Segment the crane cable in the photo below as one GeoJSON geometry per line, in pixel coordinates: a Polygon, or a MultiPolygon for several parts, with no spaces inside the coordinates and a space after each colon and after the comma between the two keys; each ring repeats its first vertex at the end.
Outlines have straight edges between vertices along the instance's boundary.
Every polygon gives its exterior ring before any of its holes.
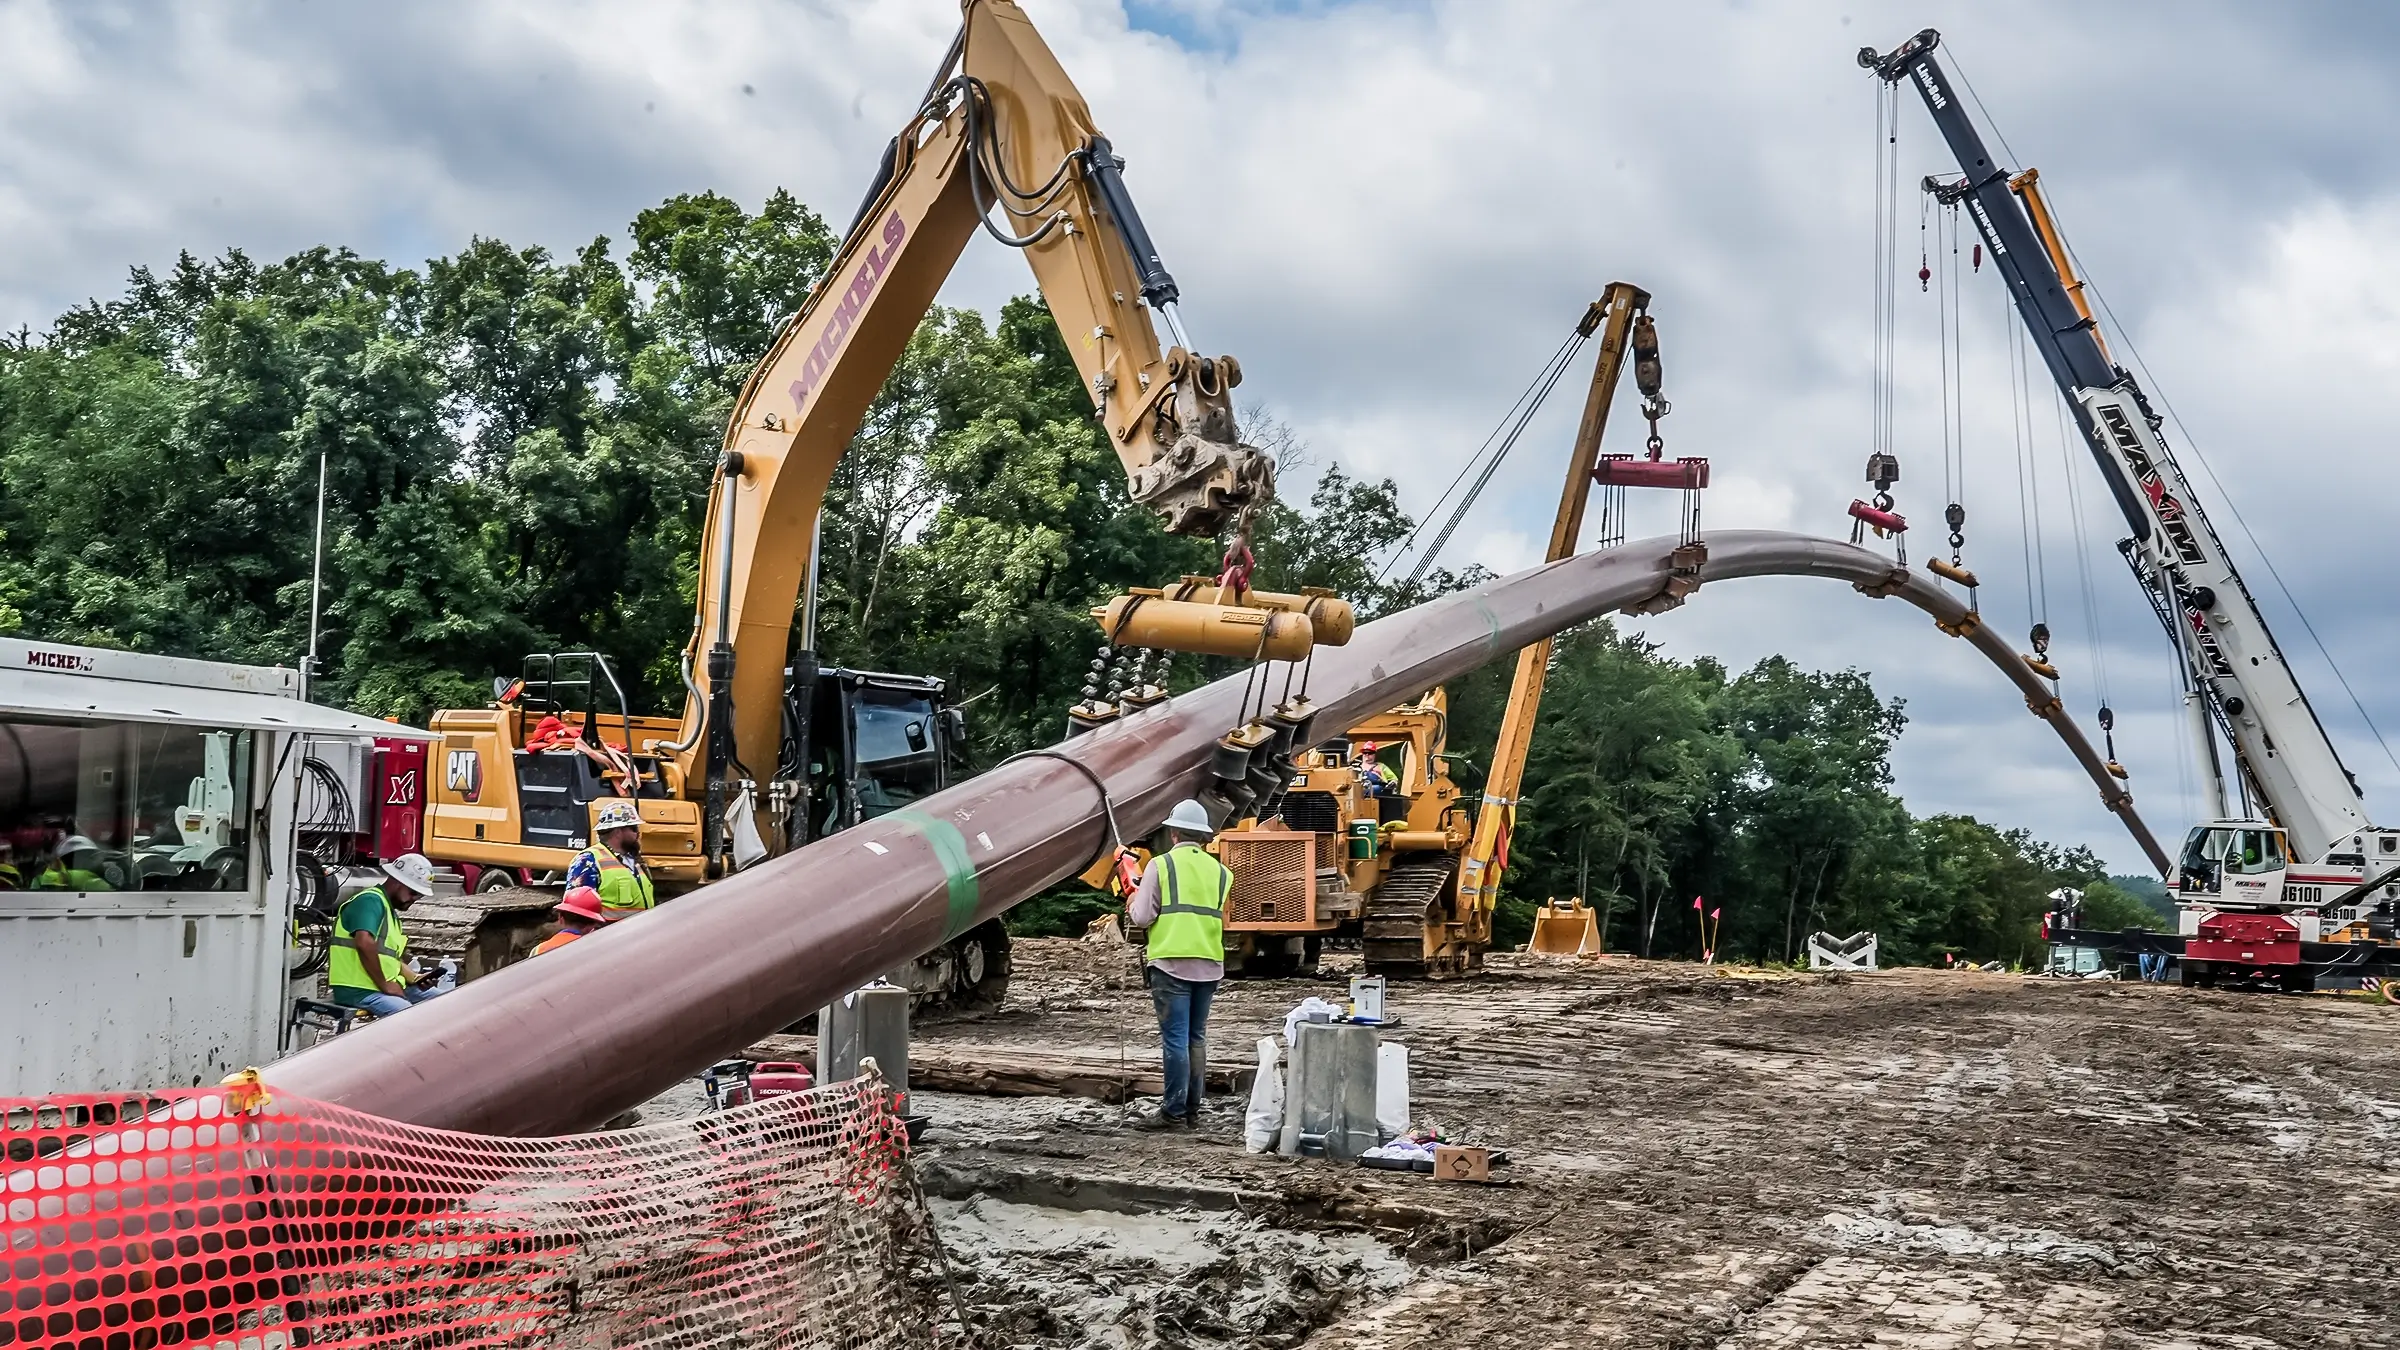
{"type": "Polygon", "coordinates": [[[1375,581],[1381,583],[1396,561],[1414,547],[1434,513],[1440,511],[1480,462],[1484,467],[1438,533],[1418,557],[1405,584],[1412,589],[1421,579],[1533,416],[1575,358],[1587,338],[1579,329],[1570,335],[1549,357],[1418,524],[1376,571],[1375,581]],[[1486,451],[1494,451],[1486,463],[1486,451]]]}
{"type": "Polygon", "coordinates": [[[1899,270],[1897,248],[1898,150],[1897,146],[1898,96],[1897,86],[1878,81],[1875,136],[1875,239],[1870,429],[1872,456],[1879,457],[1894,453],[1893,417],[1896,308],[1899,270]]]}
{"type": "MultiPolygon", "coordinates": [[[[2079,274],[2086,277],[2084,289],[2097,300],[2117,343],[2122,346],[2145,381],[2146,389],[2174,423],[2180,440],[2198,463],[2253,550],[2375,740],[2388,762],[2400,771],[2400,761],[2336,661],[2241,512],[2236,497],[2225,488],[2208,459],[2156,379],[2100,289],[2084,270],[2070,243],[2066,249],[2079,274]]],[[[2170,459],[2177,459],[2170,447],[2170,459]]]]}
{"type": "Polygon", "coordinates": [[[2047,634],[2047,607],[2046,556],[2042,540],[2041,499],[2038,481],[2038,460],[2029,453],[2032,436],[2027,340],[2014,309],[2014,300],[2003,290],[2002,320],[2010,361],[2012,428],[2015,448],[2020,514],[2021,551],[2024,565],[2029,629],[2047,634]]]}

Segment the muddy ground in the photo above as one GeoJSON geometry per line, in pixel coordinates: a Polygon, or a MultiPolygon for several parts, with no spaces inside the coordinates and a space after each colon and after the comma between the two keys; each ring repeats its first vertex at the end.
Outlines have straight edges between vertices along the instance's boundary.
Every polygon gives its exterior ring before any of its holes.
{"type": "MultiPolygon", "coordinates": [[[[920,1157],[955,1280],[981,1343],[1086,1346],[1225,1344],[1331,1347],[1838,1346],[2350,1347],[2399,1345],[2400,1010],[2350,996],[2296,997],[1928,971],[1771,978],[1628,960],[1573,967],[1498,957],[1479,979],[1395,988],[1391,1037],[1411,1046],[1415,1118],[1470,1132],[1513,1155],[1489,1189],[1242,1150],[1242,1100],[1215,1099],[1196,1135],[1135,1132],[1136,1105],[921,1094],[933,1126],[920,1157]]],[[[1011,1005],[992,1016],[919,1027],[926,1046],[1150,1057],[1156,1044],[1129,951],[1060,940],[1021,943],[1011,1005]]],[[[1212,1023],[1213,1055],[1245,1057],[1307,993],[1339,997],[1344,977],[1229,984],[1212,1023]]]]}

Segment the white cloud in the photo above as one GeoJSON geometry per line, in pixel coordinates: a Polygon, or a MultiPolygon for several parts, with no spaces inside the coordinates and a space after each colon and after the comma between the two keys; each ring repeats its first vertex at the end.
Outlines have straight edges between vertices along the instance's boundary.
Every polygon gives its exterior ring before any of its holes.
{"type": "MultiPolygon", "coordinates": [[[[1114,0],[1027,0],[1130,165],[1129,181],[1186,296],[1184,318],[1202,345],[1242,356],[1246,397],[1271,405],[1326,460],[1397,481],[1421,514],[1606,281],[1622,276],[1652,289],[1667,351],[1670,450],[1716,460],[1707,523],[1842,532],[1868,446],[1872,82],[1850,58],[1936,22],[2016,152],[2039,165],[2087,266],[2373,712],[2400,730],[2400,700],[2372,676],[2400,656],[2381,588],[2400,560],[2379,508],[2400,332],[2400,160],[2389,146],[2400,38],[2380,16],[2293,7],[1935,3],[1580,5],[1494,0],[1357,3],[1138,0],[1134,24],[1114,0]]],[[[117,289],[127,266],[238,245],[264,257],[330,241],[411,263],[480,234],[571,249],[672,192],[714,187],[752,204],[782,184],[841,224],[955,24],[952,0],[654,5],[632,0],[354,6],[0,3],[0,324],[41,326],[64,306],[117,289]]],[[[1813,581],[1724,586],[1652,626],[1673,651],[1866,667],[1913,715],[1898,758],[1902,789],[1920,809],[1966,809],[2135,862],[2133,849],[1998,677],[1916,617],[1813,581]]],[[[2071,706],[2088,717],[2106,680],[2138,794],[2162,834],[2181,829],[2179,742],[2165,645],[2109,545],[2121,530],[2087,465],[2079,542],[2046,392],[2036,385],[2032,445],[2042,476],[2049,605],[2071,706]]],[[[1989,270],[1969,280],[1963,327],[1969,560],[1993,622],[2014,633],[2028,621],[2003,300],[1989,270]]],[[[1514,565],[1538,553],[1589,365],[1572,370],[1443,561],[1514,565]]],[[[1903,291],[1897,430],[1917,554],[1937,548],[1943,484],[1933,296],[1903,291]]],[[[2352,767],[2388,802],[2400,785],[2266,577],[2253,580],[2352,767]]],[[[1030,280],[1007,250],[977,245],[944,298],[989,307],[1030,280]]],[[[1950,167],[1913,98],[1901,117],[1905,177],[1950,167]]],[[[1611,448],[1636,446],[1641,424],[1620,399],[1611,448]]],[[[1634,529],[1671,529],[1669,504],[1647,502],[1634,529]]]]}

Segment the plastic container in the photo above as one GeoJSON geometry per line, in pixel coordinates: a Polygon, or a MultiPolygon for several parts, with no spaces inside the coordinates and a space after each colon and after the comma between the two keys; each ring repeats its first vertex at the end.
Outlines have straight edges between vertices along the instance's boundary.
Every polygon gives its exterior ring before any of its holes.
{"type": "Polygon", "coordinates": [[[1366,860],[1376,857],[1379,833],[1377,822],[1361,819],[1352,821],[1349,828],[1348,854],[1352,860],[1366,860]]]}

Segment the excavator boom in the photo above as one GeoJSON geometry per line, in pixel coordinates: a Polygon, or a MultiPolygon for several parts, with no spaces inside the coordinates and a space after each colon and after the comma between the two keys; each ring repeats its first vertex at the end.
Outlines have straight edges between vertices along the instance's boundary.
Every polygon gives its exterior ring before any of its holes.
{"type": "Polygon", "coordinates": [[[1024,14],[1009,0],[965,0],[962,29],[925,102],[887,149],[883,168],[826,275],[754,371],[732,413],[704,532],[698,620],[688,656],[693,697],[672,752],[685,797],[706,795],[707,849],[713,866],[725,853],[734,782],[757,782],[769,837],[780,814],[764,806],[805,779],[805,764],[793,764],[786,723],[787,664],[801,685],[814,677],[814,653],[788,650],[821,502],[842,453],[968,241],[980,227],[1025,253],[1127,474],[1129,495],[1179,533],[1205,535],[1241,528],[1272,493],[1272,460],[1240,441],[1229,396],[1241,373],[1234,360],[1161,349],[1152,316],[1172,317],[1178,292],[1129,199],[1118,159],[1074,86],[1024,14]]]}

